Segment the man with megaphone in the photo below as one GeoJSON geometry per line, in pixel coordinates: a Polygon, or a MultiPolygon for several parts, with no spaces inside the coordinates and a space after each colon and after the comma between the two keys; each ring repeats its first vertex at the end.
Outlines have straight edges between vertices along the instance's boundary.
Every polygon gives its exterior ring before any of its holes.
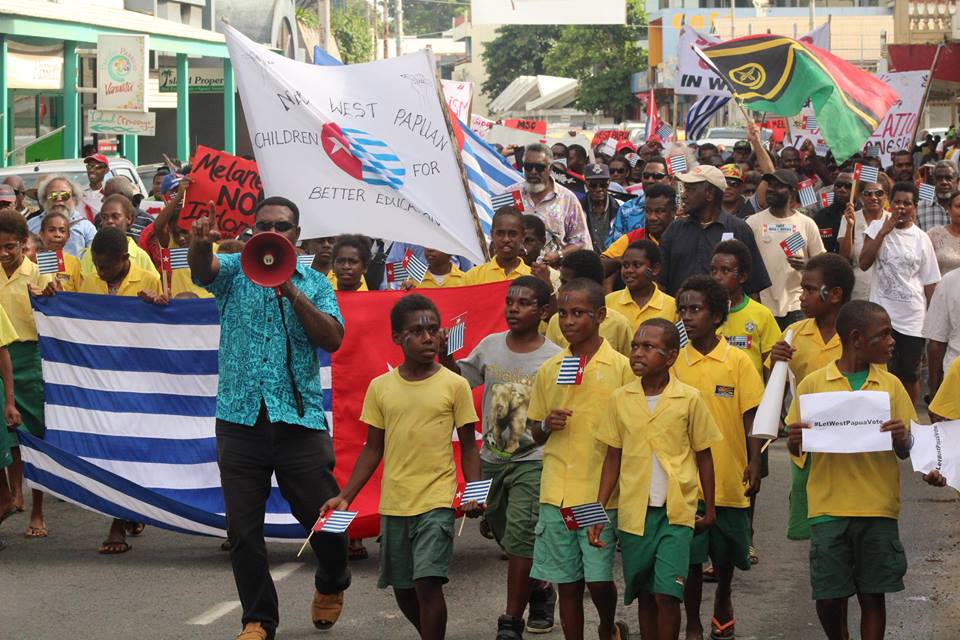
{"type": "MultiPolygon", "coordinates": [[[[271,477],[275,472],[281,494],[290,504],[292,513],[307,531],[311,529],[324,502],[340,492],[333,475],[334,459],[333,445],[325,419],[316,347],[335,352],[341,345],[344,329],[335,294],[326,277],[309,268],[298,265],[294,248],[300,232],[298,207],[289,199],[274,196],[259,202],[254,214],[253,235],[240,255],[213,255],[213,243],[220,239],[212,201],[209,215],[194,221],[188,259],[195,283],[206,288],[217,300],[221,321],[216,432],[218,460],[225,503],[232,566],[242,606],[243,631],[236,637],[241,640],[273,639],[278,622],[278,599],[269,571],[264,535],[265,505],[271,491],[271,477]]],[[[346,534],[316,533],[310,541],[318,560],[311,617],[317,629],[328,629],[337,621],[343,606],[343,592],[350,584],[346,534]]]]}

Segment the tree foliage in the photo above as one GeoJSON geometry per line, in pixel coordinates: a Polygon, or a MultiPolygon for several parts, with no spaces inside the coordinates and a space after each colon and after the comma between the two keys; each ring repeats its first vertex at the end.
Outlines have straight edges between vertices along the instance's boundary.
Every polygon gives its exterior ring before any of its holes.
{"type": "Polygon", "coordinates": [[[630,89],[630,74],[646,69],[647,61],[646,51],[638,45],[646,19],[641,0],[628,0],[628,16],[627,25],[570,25],[563,27],[558,40],[543,61],[545,72],[551,75],[577,78],[579,82],[576,104],[579,109],[594,113],[598,112],[619,119],[629,118],[638,102],[630,89]]]}
{"type": "Polygon", "coordinates": [[[347,4],[346,10],[331,11],[331,30],[339,49],[342,61],[347,64],[370,62],[374,59],[374,48],[375,44],[371,32],[371,28],[364,10],[359,3],[347,4]]]}
{"type": "Polygon", "coordinates": [[[441,32],[451,29],[453,18],[464,13],[467,8],[461,0],[438,0],[430,2],[420,2],[413,0],[404,1],[403,25],[405,36],[412,36],[429,35],[435,37],[441,32]]]}
{"type": "Polygon", "coordinates": [[[497,29],[495,38],[486,45],[482,57],[488,76],[481,88],[484,94],[493,99],[503,91],[513,80],[522,75],[539,75],[545,72],[544,60],[560,36],[561,26],[506,25],[497,29]]]}

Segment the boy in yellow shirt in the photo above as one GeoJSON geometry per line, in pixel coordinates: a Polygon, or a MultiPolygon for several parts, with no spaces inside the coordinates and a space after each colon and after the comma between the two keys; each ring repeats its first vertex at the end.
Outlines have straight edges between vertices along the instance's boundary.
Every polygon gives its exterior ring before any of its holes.
{"type": "Polygon", "coordinates": [[[600,640],[628,640],[626,624],[615,621],[617,592],[613,577],[616,518],[616,496],[605,505],[612,524],[600,534],[604,548],[591,546],[585,529],[570,531],[565,524],[560,508],[594,503],[598,492],[601,468],[606,446],[595,438],[597,428],[606,418],[607,401],[615,390],[634,379],[628,359],[614,350],[598,333],[606,313],[602,286],[593,280],[578,278],[564,284],[558,293],[559,323],[569,347],[546,361],[537,371],[527,415],[535,441],[543,446],[543,469],[541,477],[539,518],[536,528],[531,578],[558,583],[559,611],[565,639],[576,640],[583,638],[583,593],[586,585],[600,617],[598,632],[600,640]],[[557,384],[562,360],[571,357],[580,358],[582,370],[577,377],[581,384],[557,384]]]}
{"type": "Polygon", "coordinates": [[[705,532],[694,537],[690,555],[690,568],[684,595],[688,638],[702,637],[700,606],[702,595],[702,564],[711,558],[717,579],[717,587],[711,620],[712,637],[733,637],[735,626],[732,598],[732,581],[734,569],[749,570],[750,523],[749,516],[750,497],[760,491],[760,440],[749,437],[757,407],[763,394],[763,383],[757,370],[744,352],[729,345],[716,331],[726,320],[729,302],[727,292],[708,275],[696,275],[687,279],[678,290],[677,309],[690,341],[681,349],[673,370],[680,381],[699,389],[724,439],[711,447],[715,480],[716,523],[705,532]]]}
{"type": "Polygon", "coordinates": [[[429,267],[421,283],[414,285],[418,288],[446,288],[462,286],[466,285],[466,274],[453,263],[451,255],[434,249],[424,248],[424,256],[429,267]]]}
{"type": "Polygon", "coordinates": [[[466,273],[465,284],[470,285],[484,284],[515,279],[523,275],[531,275],[531,269],[520,257],[523,250],[524,228],[522,222],[522,215],[509,205],[500,208],[495,212],[491,224],[491,235],[494,257],[488,262],[475,266],[466,273]]]}
{"type": "MultiPolygon", "coordinates": [[[[444,637],[447,615],[443,592],[453,551],[454,499],[457,483],[451,440],[451,430],[456,429],[461,448],[461,465],[466,482],[480,480],[480,461],[475,444],[475,424],[478,420],[468,381],[436,363],[440,342],[440,315],[432,301],[414,293],[398,300],[391,312],[392,340],[402,348],[405,360],[395,369],[372,380],[367,390],[360,419],[368,425],[367,439],[349,479],[339,495],[326,502],[321,511],[347,508],[383,460],[384,464],[380,502],[381,532],[379,589],[392,586],[399,609],[425,639],[439,640],[444,637]]],[[[473,500],[462,507],[468,515],[477,516],[481,510],[473,500]]]]}
{"type": "MultiPolygon", "coordinates": [[[[99,215],[101,229],[108,228],[116,228],[126,235],[136,215],[136,209],[127,197],[121,194],[113,194],[103,199],[99,215]]],[[[144,272],[151,272],[158,276],[157,269],[148,253],[141,248],[131,237],[127,236],[127,252],[132,263],[144,272]]],[[[85,278],[94,271],[94,265],[89,247],[80,255],[80,274],[85,278]]]]}
{"type": "Polygon", "coordinates": [[[895,343],[888,313],[877,304],[857,299],[845,305],[837,317],[836,326],[842,345],[842,353],[839,359],[809,374],[799,385],[788,415],[789,450],[798,457],[802,451],[802,432],[811,425],[802,422],[798,398],[807,394],[848,391],[879,391],[889,395],[891,419],[881,425],[880,430],[891,434],[893,450],[865,453],[817,453],[811,458],[808,482],[808,515],[811,529],[810,576],[813,597],[822,628],[828,638],[841,638],[846,626],[845,601],[856,593],[861,610],[861,637],[865,640],[881,640],[884,636],[886,623],[885,594],[902,591],[907,562],[898,531],[900,501],[899,460],[909,457],[912,440],[908,425],[916,416],[910,397],[900,381],[880,366],[889,361],[895,343]]]}
{"type": "Polygon", "coordinates": [[[658,246],[650,240],[639,240],[629,245],[620,260],[620,273],[625,285],[623,290],[612,292],[605,297],[608,308],[618,311],[628,318],[634,331],[647,319],[656,317],[663,318],[673,323],[676,319],[676,304],[674,298],[661,291],[656,283],[661,267],[661,255],[658,246]]]}
{"type": "Polygon", "coordinates": [[[81,284],[80,263],[76,257],[65,252],[64,247],[70,235],[70,225],[68,216],[62,211],[53,211],[46,214],[41,223],[40,236],[44,251],[61,251],[65,269],[56,274],[56,281],[63,291],[76,292],[81,284]]]}
{"type": "MultiPolygon", "coordinates": [[[[796,382],[800,382],[810,373],[838,359],[842,350],[836,327],[836,320],[841,308],[849,301],[853,291],[855,280],[853,269],[847,260],[836,254],[827,253],[816,256],[808,261],[801,277],[800,307],[806,318],[787,327],[794,330],[792,346],[783,341],[783,336],[774,346],[768,359],[770,368],[776,361],[786,360],[796,382]]],[[[787,538],[793,540],[809,540],[810,532],[807,517],[806,483],[809,472],[808,454],[792,458],[787,538]]]]}
{"type": "MultiPolygon", "coordinates": [[[[625,508],[618,513],[618,538],[621,544],[625,586],[624,604],[637,600],[641,638],[678,639],[681,622],[681,605],[693,534],[706,529],[715,521],[713,464],[710,446],[723,439],[698,390],[683,383],[668,372],[678,357],[680,337],[676,325],[661,318],[646,319],[635,334],[630,361],[634,374],[640,378],[615,391],[609,402],[609,419],[599,426],[597,438],[607,444],[597,501],[605,505],[617,487],[625,508]],[[704,516],[696,518],[698,479],[703,487],[706,506],[704,516]]],[[[601,524],[590,528],[591,544],[600,545],[601,524]]]]}

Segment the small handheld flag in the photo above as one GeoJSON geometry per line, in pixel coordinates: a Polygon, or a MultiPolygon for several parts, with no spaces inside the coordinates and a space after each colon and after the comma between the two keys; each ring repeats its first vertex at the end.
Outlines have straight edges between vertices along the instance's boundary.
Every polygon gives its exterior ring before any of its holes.
{"type": "Polygon", "coordinates": [[[781,242],[780,245],[787,257],[791,257],[797,255],[805,246],[805,240],[802,234],[797,230],[781,242]]]}
{"type": "Polygon", "coordinates": [[[668,172],[672,175],[674,175],[687,172],[688,168],[686,156],[681,154],[668,157],[668,172]]]}
{"type": "Polygon", "coordinates": [[[656,132],[661,141],[666,141],[670,139],[673,135],[673,130],[671,126],[666,123],[662,123],[656,132]]]}
{"type": "Polygon", "coordinates": [[[483,480],[466,483],[459,483],[452,504],[452,508],[458,509],[463,505],[471,501],[475,501],[481,505],[486,503],[490,489],[492,485],[492,479],[483,480]]]}
{"type": "Polygon", "coordinates": [[[930,184],[918,182],[919,201],[924,202],[932,203],[936,201],[936,191],[934,186],[930,184]]]}
{"type": "Polygon", "coordinates": [[[603,524],[611,522],[604,508],[599,502],[595,502],[571,507],[561,507],[560,512],[565,525],[569,530],[573,531],[598,524],[603,524]]]}
{"type": "Polygon", "coordinates": [[[452,355],[463,348],[465,335],[465,322],[460,321],[448,330],[448,340],[447,355],[452,355]]]}
{"type": "Polygon", "coordinates": [[[802,206],[806,207],[813,206],[818,201],[813,186],[813,181],[809,179],[800,182],[797,186],[799,199],[802,206]]]}
{"type": "Polygon", "coordinates": [[[853,176],[854,182],[863,182],[874,183],[878,181],[879,176],[879,172],[878,168],[857,163],[855,165],[853,176]]]}
{"type": "Polygon", "coordinates": [[[641,157],[637,154],[632,152],[625,155],[625,159],[626,158],[630,164],[631,168],[635,168],[641,157]]]}
{"type": "Polygon", "coordinates": [[[689,340],[686,332],[684,324],[682,320],[678,320],[675,324],[678,330],[680,338],[680,347],[683,348],[687,344],[689,340]]]}
{"type": "Polygon", "coordinates": [[[385,265],[385,273],[388,284],[401,283],[405,281],[409,276],[407,271],[402,262],[390,262],[385,265]]]}
{"type": "Polygon", "coordinates": [[[514,190],[491,197],[491,204],[494,211],[495,211],[504,206],[512,206],[518,211],[522,213],[524,210],[523,202],[521,194],[519,190],[514,190]]]}
{"type": "Polygon", "coordinates": [[[421,260],[408,249],[401,264],[406,270],[409,276],[418,283],[422,282],[428,269],[428,265],[421,260]]]}
{"type": "Polygon", "coordinates": [[[599,149],[599,153],[611,156],[616,155],[617,145],[617,141],[612,137],[608,137],[603,143],[599,149]]]}
{"type": "Polygon", "coordinates": [[[307,268],[311,268],[315,258],[315,254],[301,254],[297,256],[297,260],[300,265],[307,268]]]}
{"type": "Polygon", "coordinates": [[[835,197],[835,193],[832,191],[820,194],[820,200],[821,206],[824,208],[831,206],[833,204],[835,197]]]}
{"type": "Polygon", "coordinates": [[[37,253],[37,265],[40,274],[54,274],[65,271],[65,265],[62,251],[45,251],[37,253]]]}
{"type": "Polygon", "coordinates": [[[165,271],[169,271],[181,269],[189,269],[189,264],[187,258],[188,248],[175,248],[171,249],[161,249],[161,270],[165,271]]]}
{"type": "Polygon", "coordinates": [[[581,385],[585,366],[585,357],[581,356],[565,356],[561,361],[556,382],[559,385],[581,385]]]}
{"type": "Polygon", "coordinates": [[[817,130],[818,128],[816,116],[804,116],[803,129],[811,131],[817,130]]]}
{"type": "Polygon", "coordinates": [[[298,552],[297,557],[301,555],[311,540],[313,535],[318,532],[340,534],[346,532],[350,524],[357,517],[358,512],[351,511],[331,510],[318,518],[298,552]]]}

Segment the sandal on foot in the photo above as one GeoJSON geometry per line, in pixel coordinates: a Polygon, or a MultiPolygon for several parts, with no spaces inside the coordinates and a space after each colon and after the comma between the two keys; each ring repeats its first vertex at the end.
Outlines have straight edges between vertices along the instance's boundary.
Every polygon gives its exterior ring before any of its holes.
{"type": "Polygon", "coordinates": [[[748,553],[750,564],[755,565],[759,563],[759,558],[756,547],[750,544],[748,553]]]}
{"type": "Polygon", "coordinates": [[[348,549],[348,559],[352,561],[364,560],[368,559],[368,550],[362,543],[360,540],[351,540],[348,549]]]}
{"type": "Polygon", "coordinates": [[[721,624],[716,617],[711,617],[711,640],[729,640],[735,638],[735,621],[732,617],[728,622],[721,624]]]}
{"type": "Polygon", "coordinates": [[[28,526],[25,533],[25,538],[44,538],[48,537],[48,531],[46,526],[35,527],[33,526],[28,526]]]}
{"type": "Polygon", "coordinates": [[[615,624],[616,636],[616,640],[629,640],[629,630],[628,626],[625,622],[621,621],[616,621],[615,624]]]}
{"type": "Polygon", "coordinates": [[[142,534],[145,529],[145,524],[140,522],[128,521],[124,521],[124,529],[127,535],[131,537],[136,537],[142,534]]]}
{"type": "Polygon", "coordinates": [[[118,555],[127,552],[132,549],[132,546],[128,543],[124,541],[104,541],[98,549],[98,553],[104,555],[118,555]]]}
{"type": "Polygon", "coordinates": [[[4,521],[11,516],[21,512],[16,506],[12,506],[2,514],[0,514],[0,525],[4,521]]]}
{"type": "Polygon", "coordinates": [[[315,628],[324,631],[329,630],[337,621],[342,611],[344,598],[342,592],[331,594],[322,594],[316,589],[311,606],[311,617],[315,628]]]}

